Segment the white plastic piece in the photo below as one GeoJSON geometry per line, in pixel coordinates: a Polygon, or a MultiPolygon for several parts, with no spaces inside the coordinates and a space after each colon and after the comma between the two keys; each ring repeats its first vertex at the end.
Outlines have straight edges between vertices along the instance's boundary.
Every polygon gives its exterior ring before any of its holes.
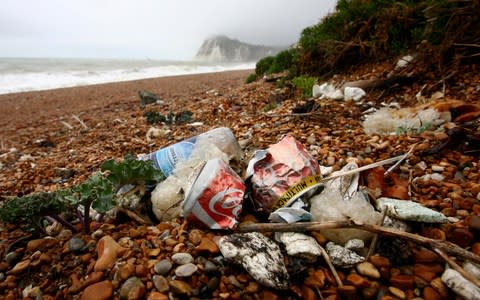
{"type": "Polygon", "coordinates": [[[344,97],[343,92],[339,89],[338,89],[333,85],[328,83],[324,83],[321,85],[314,85],[312,89],[312,93],[313,97],[323,99],[327,98],[328,99],[340,100],[344,99],[344,97]]]}
{"type": "Polygon", "coordinates": [[[362,89],[358,87],[345,87],[344,92],[344,100],[351,100],[358,101],[366,95],[366,92],[362,89]]]}

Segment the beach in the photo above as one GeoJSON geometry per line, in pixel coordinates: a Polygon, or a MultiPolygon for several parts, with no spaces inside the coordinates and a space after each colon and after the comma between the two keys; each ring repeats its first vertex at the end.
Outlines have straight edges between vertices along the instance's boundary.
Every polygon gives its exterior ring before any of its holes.
{"type": "MultiPolygon", "coordinates": [[[[247,85],[244,80],[254,70],[246,70],[170,77],[32,92],[1,95],[0,197],[3,201],[34,193],[55,191],[78,185],[100,170],[104,161],[111,159],[121,160],[126,154],[146,154],[217,127],[229,127],[243,148],[244,160],[231,165],[243,177],[253,151],[266,148],[278,142],[287,134],[293,136],[325,170],[338,171],[351,162],[363,166],[409,153],[404,160],[387,171],[391,164],[360,173],[359,187],[367,188],[373,204],[379,196],[412,201],[443,214],[447,221],[443,223],[416,222],[410,233],[416,237],[433,239],[429,243],[414,243],[406,239],[379,234],[374,255],[355,267],[336,267],[342,286],[333,275],[333,271],[317,253],[312,261],[284,253],[289,275],[287,291],[272,287],[221,255],[218,240],[232,233],[209,229],[180,217],[162,222],[143,215],[122,212],[113,219],[90,223],[91,234],[79,234],[80,222],[74,231],[57,226],[46,237],[21,230],[17,224],[0,224],[0,252],[10,260],[0,262],[0,274],[8,274],[0,284],[0,293],[8,296],[4,299],[17,299],[28,292],[32,299],[38,290],[47,299],[93,299],[93,295],[106,299],[118,299],[131,292],[133,299],[165,299],[185,299],[194,297],[215,299],[317,299],[317,294],[334,299],[350,295],[366,298],[387,291],[400,299],[433,293],[432,299],[449,299],[452,295],[440,278],[446,263],[430,248],[446,240],[458,245],[450,255],[479,262],[480,196],[478,153],[478,139],[469,140],[469,135],[456,136],[460,129],[471,133],[472,122],[464,122],[467,116],[474,120],[480,113],[478,94],[470,80],[466,101],[460,101],[462,95],[453,93],[440,100],[430,100],[432,104],[462,115],[463,122],[453,120],[439,127],[388,134],[366,133],[363,126],[365,110],[383,105],[382,101],[394,101],[399,94],[404,96],[402,106],[414,108],[416,87],[406,87],[395,95],[385,96],[382,90],[370,90],[362,102],[304,98],[299,91],[287,86],[280,87],[275,80],[260,79],[247,85]],[[191,119],[182,124],[148,123],[145,115],[149,112],[164,115],[191,112],[191,119]],[[188,276],[181,277],[177,274],[187,267],[172,264],[175,253],[191,258],[188,276]],[[138,93],[141,89],[156,94],[160,101],[142,107],[138,93]],[[97,264],[106,259],[112,260],[108,268],[98,270],[97,264]]],[[[244,199],[242,214],[238,221],[242,226],[269,222],[264,212],[252,210],[250,199],[244,199]]],[[[327,216],[348,216],[352,211],[335,211],[330,198],[329,204],[316,211],[325,211],[327,216]]],[[[310,238],[326,248],[330,240],[322,232],[313,231],[310,238]]],[[[350,209],[351,203],[341,197],[339,208],[350,209]]],[[[356,250],[363,255],[373,242],[356,250]]],[[[335,78],[342,82],[352,79],[345,76],[335,78]]],[[[237,247],[248,246],[243,237],[237,247]]]]}

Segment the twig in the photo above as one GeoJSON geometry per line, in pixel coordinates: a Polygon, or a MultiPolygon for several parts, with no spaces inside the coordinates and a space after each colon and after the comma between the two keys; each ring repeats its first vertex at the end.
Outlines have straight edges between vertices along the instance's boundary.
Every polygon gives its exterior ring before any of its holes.
{"type": "Polygon", "coordinates": [[[416,145],[415,143],[406,154],[392,166],[385,172],[384,171],[384,176],[388,175],[391,172],[412,153],[416,145]]]}
{"type": "Polygon", "coordinates": [[[73,115],[72,113],[72,118],[78,121],[86,131],[87,130],[90,128],[76,115],[73,115]]]}
{"type": "MultiPolygon", "coordinates": [[[[372,239],[369,249],[366,256],[366,260],[369,258],[375,249],[378,239],[378,234],[375,234],[372,239]]],[[[387,212],[389,208],[388,207],[382,211],[382,215],[380,220],[377,224],[377,225],[381,225],[383,224],[386,217],[387,212]]]]}
{"type": "Polygon", "coordinates": [[[124,213],[130,218],[134,220],[143,225],[151,225],[153,224],[149,221],[140,216],[134,212],[125,208],[118,206],[118,210],[123,213],[124,213]]]}
{"type": "Polygon", "coordinates": [[[437,248],[433,248],[433,252],[434,251],[448,263],[452,268],[458,272],[466,279],[470,281],[478,287],[480,287],[480,281],[476,278],[467,272],[452,259],[441,250],[437,248]]]}
{"type": "Polygon", "coordinates": [[[453,43],[454,46],[460,46],[471,47],[480,48],[480,44],[469,44],[457,43],[453,43]]]}
{"type": "Polygon", "coordinates": [[[338,287],[342,287],[343,285],[343,284],[335,268],[332,263],[328,254],[325,249],[321,246],[320,247],[321,255],[327,263],[337,283],[338,287]]]}
{"type": "Polygon", "coordinates": [[[351,228],[359,229],[388,236],[397,237],[412,241],[418,244],[426,246],[430,248],[437,248],[443,251],[469,260],[478,264],[480,264],[480,257],[450,242],[441,240],[437,240],[420,236],[421,235],[405,232],[397,229],[384,227],[376,225],[360,223],[350,220],[346,221],[326,222],[325,223],[315,222],[304,222],[288,224],[278,223],[264,223],[250,224],[242,226],[237,229],[240,232],[250,232],[254,231],[261,232],[297,232],[316,231],[326,229],[351,228]]]}
{"type": "Polygon", "coordinates": [[[68,128],[66,129],[72,130],[74,129],[73,126],[68,123],[64,121],[60,120],[60,124],[61,123],[66,127],[68,128]]]}

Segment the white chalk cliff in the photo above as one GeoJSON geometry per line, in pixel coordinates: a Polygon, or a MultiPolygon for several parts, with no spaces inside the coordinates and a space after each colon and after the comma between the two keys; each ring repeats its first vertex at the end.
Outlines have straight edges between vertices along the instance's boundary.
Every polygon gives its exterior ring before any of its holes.
{"type": "Polygon", "coordinates": [[[231,39],[225,36],[220,35],[208,38],[205,40],[197,52],[194,60],[212,62],[255,62],[264,57],[274,55],[285,48],[279,47],[274,47],[254,45],[241,42],[235,39],[231,39]]]}

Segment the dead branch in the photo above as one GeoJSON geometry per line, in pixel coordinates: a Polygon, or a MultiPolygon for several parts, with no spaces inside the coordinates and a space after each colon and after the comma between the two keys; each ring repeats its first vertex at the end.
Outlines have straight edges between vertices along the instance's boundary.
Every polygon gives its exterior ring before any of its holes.
{"type": "Polygon", "coordinates": [[[431,249],[440,249],[440,250],[471,261],[478,264],[480,263],[480,257],[454,244],[447,241],[433,239],[421,236],[417,234],[402,231],[397,229],[384,227],[376,225],[360,223],[350,220],[346,221],[328,222],[323,223],[317,222],[305,222],[289,224],[279,223],[263,223],[251,224],[240,226],[237,230],[241,232],[250,232],[254,231],[261,232],[299,232],[316,231],[324,229],[354,228],[380,234],[386,236],[402,238],[430,248],[431,249]]]}

